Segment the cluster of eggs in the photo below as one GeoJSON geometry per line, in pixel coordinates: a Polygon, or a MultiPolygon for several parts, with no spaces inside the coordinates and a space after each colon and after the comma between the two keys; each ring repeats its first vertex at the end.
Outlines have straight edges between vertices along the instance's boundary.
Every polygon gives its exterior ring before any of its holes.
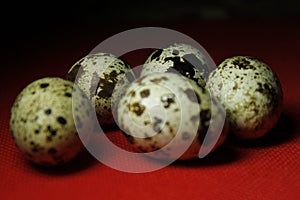
{"type": "Polygon", "coordinates": [[[32,83],[25,87],[17,97],[11,110],[10,127],[16,145],[25,155],[29,160],[42,165],[58,165],[66,163],[75,157],[84,147],[83,143],[88,143],[88,136],[93,130],[94,124],[107,125],[117,123],[131,146],[138,152],[144,153],[155,152],[150,156],[160,159],[176,159],[185,160],[199,157],[200,150],[206,149],[209,153],[223,144],[230,130],[237,137],[243,139],[252,139],[260,137],[267,133],[277,122],[282,109],[282,90],[279,80],[274,72],[263,61],[247,56],[237,56],[224,60],[217,68],[213,68],[208,58],[200,51],[192,46],[180,43],[156,50],[149,57],[143,66],[140,76],[136,78],[131,66],[125,61],[111,54],[101,53],[86,56],[74,64],[69,70],[65,79],[51,77],[43,78],[32,83]],[[79,137],[79,131],[87,134],[79,137]],[[76,96],[76,101],[71,100],[76,96]]]}

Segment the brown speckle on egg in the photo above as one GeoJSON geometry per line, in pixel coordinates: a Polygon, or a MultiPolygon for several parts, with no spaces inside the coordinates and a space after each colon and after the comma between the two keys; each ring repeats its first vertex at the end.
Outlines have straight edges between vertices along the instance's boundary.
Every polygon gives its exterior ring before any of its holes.
{"type": "Polygon", "coordinates": [[[142,115],[145,109],[145,107],[139,103],[138,102],[134,102],[131,106],[130,104],[130,111],[134,112],[134,113],[138,116],[142,115]]]}
{"type": "Polygon", "coordinates": [[[150,90],[146,89],[148,90],[144,90],[140,92],[141,97],[143,98],[147,98],[150,94],[150,90]]]}

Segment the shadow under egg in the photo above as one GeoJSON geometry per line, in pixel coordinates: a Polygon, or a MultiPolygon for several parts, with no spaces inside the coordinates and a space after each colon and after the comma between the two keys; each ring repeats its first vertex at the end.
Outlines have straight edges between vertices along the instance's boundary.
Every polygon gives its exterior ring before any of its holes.
{"type": "Polygon", "coordinates": [[[265,135],[261,137],[256,139],[246,140],[242,140],[235,137],[230,134],[228,139],[231,146],[243,147],[254,148],[266,147],[279,145],[290,141],[297,137],[297,128],[295,116],[287,112],[283,112],[280,117],[276,125],[265,135]]]}
{"type": "Polygon", "coordinates": [[[50,175],[58,176],[74,174],[86,170],[91,167],[97,163],[97,160],[85,149],[84,149],[72,160],[62,165],[54,166],[43,166],[30,162],[29,163],[34,169],[42,173],[50,175]]]}

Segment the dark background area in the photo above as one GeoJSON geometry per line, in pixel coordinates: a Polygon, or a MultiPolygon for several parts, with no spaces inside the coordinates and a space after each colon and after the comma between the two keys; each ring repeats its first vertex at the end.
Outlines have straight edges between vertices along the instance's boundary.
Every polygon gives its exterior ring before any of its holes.
{"type": "Polygon", "coordinates": [[[180,1],[176,0],[156,1],[104,1],[96,0],[74,1],[51,1],[47,0],[45,1],[34,2],[26,1],[18,2],[12,1],[7,4],[2,5],[2,20],[9,28],[24,29],[34,28],[38,27],[43,29],[54,28],[59,26],[84,24],[87,25],[101,25],[114,23],[117,27],[121,23],[141,23],[145,24],[158,23],[172,23],[178,21],[183,21],[187,22],[191,21],[208,20],[245,19],[261,19],[300,18],[300,2],[296,0],[275,1],[269,0],[262,1],[258,0],[247,1],[245,0],[218,0],[212,1],[208,0],[200,1],[194,0],[180,1]]]}
{"type": "MultiPolygon", "coordinates": [[[[2,3],[0,16],[2,41],[1,48],[1,55],[9,59],[3,59],[5,64],[9,64],[12,60],[23,60],[31,55],[36,56],[36,52],[45,52],[51,47],[59,48],[59,52],[69,51],[70,48],[78,48],[88,41],[90,43],[84,45],[88,48],[80,52],[87,52],[89,50],[106,38],[125,30],[145,26],[156,26],[170,28],[180,31],[184,33],[185,26],[195,26],[195,29],[201,29],[204,23],[205,27],[216,26],[223,22],[234,21],[238,24],[252,22],[267,23],[271,22],[272,29],[280,28],[282,24],[292,21],[297,21],[300,17],[300,1],[294,0],[277,1],[267,0],[263,1],[257,0],[248,1],[244,0],[220,0],[212,1],[208,0],[200,1],[195,0],[181,1],[176,0],[158,1],[104,1],[96,0],[74,1],[45,1],[36,1],[38,2],[22,1],[19,2],[13,1],[2,3]],[[60,46],[61,41],[64,41],[64,45],[60,46]]],[[[217,30],[221,36],[223,32],[216,27],[212,30],[206,29],[206,34],[217,30]]],[[[74,61],[84,54],[74,55],[74,61]]],[[[235,31],[246,32],[237,27],[235,31]]]]}
{"type": "Polygon", "coordinates": [[[1,15],[2,33],[5,33],[6,37],[33,37],[43,33],[54,33],[64,30],[81,31],[86,28],[93,29],[102,29],[104,32],[106,27],[119,27],[126,28],[126,26],[155,26],[173,24],[183,24],[202,21],[231,20],[278,20],[287,19],[294,20],[300,18],[300,1],[294,0],[277,1],[267,0],[263,1],[257,0],[248,1],[244,0],[218,0],[212,1],[208,0],[200,1],[194,0],[180,1],[176,0],[156,1],[104,1],[96,0],[74,1],[51,1],[47,0],[34,2],[26,1],[17,2],[12,0],[1,6],[1,15]]]}

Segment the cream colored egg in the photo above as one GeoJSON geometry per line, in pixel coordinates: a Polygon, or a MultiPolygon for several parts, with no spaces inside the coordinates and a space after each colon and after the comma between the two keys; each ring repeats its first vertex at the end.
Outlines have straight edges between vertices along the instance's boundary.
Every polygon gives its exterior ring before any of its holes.
{"type": "Polygon", "coordinates": [[[212,72],[207,83],[207,87],[224,105],[226,109],[227,117],[231,130],[238,138],[245,139],[254,139],[262,136],[272,129],[277,122],[282,111],[283,95],[281,85],[277,76],[267,64],[255,58],[247,56],[234,56],[223,61],[214,72],[212,72]]]}
{"type": "Polygon", "coordinates": [[[92,107],[86,95],[76,86],[71,82],[60,78],[46,77],[35,81],[26,86],[17,97],[11,110],[10,123],[10,127],[13,138],[16,145],[24,154],[27,159],[37,164],[50,166],[63,164],[73,159],[84,147],[83,142],[88,142],[89,135],[91,132],[91,125],[93,121],[92,116],[92,107]],[[84,133],[79,139],[78,132],[84,133]],[[73,102],[73,97],[77,100],[73,102]]]}
{"type": "Polygon", "coordinates": [[[120,101],[118,108],[118,121],[120,126],[129,142],[132,144],[136,151],[146,153],[153,152],[150,156],[156,158],[168,160],[177,158],[184,160],[198,158],[200,148],[215,144],[214,149],[220,146],[225,140],[227,133],[227,129],[225,128],[219,139],[216,134],[206,135],[211,121],[221,121],[218,114],[219,108],[212,109],[210,95],[203,87],[199,87],[196,83],[180,75],[172,73],[152,73],[135,80],[128,88],[124,96],[120,101]],[[208,138],[207,143],[203,146],[204,138],[208,138]],[[182,150],[182,155],[178,156],[178,152],[182,150]]]}
{"type": "Polygon", "coordinates": [[[207,80],[209,74],[213,69],[213,64],[209,62],[208,58],[204,55],[205,54],[194,47],[188,44],[180,43],[175,43],[165,48],[159,49],[154,51],[149,57],[144,64],[141,72],[141,76],[151,73],[156,72],[172,72],[179,73],[188,78],[196,82],[201,86],[205,86],[205,80],[207,80]]]}
{"type": "Polygon", "coordinates": [[[116,109],[116,106],[119,99],[123,94],[127,85],[134,79],[134,75],[129,64],[123,60],[122,60],[111,54],[105,53],[99,53],[95,54],[89,55],[81,59],[72,66],[69,71],[67,75],[67,79],[71,81],[76,83],[85,93],[89,98],[93,104],[94,104],[98,120],[101,125],[109,125],[115,123],[112,111],[116,109]]]}

